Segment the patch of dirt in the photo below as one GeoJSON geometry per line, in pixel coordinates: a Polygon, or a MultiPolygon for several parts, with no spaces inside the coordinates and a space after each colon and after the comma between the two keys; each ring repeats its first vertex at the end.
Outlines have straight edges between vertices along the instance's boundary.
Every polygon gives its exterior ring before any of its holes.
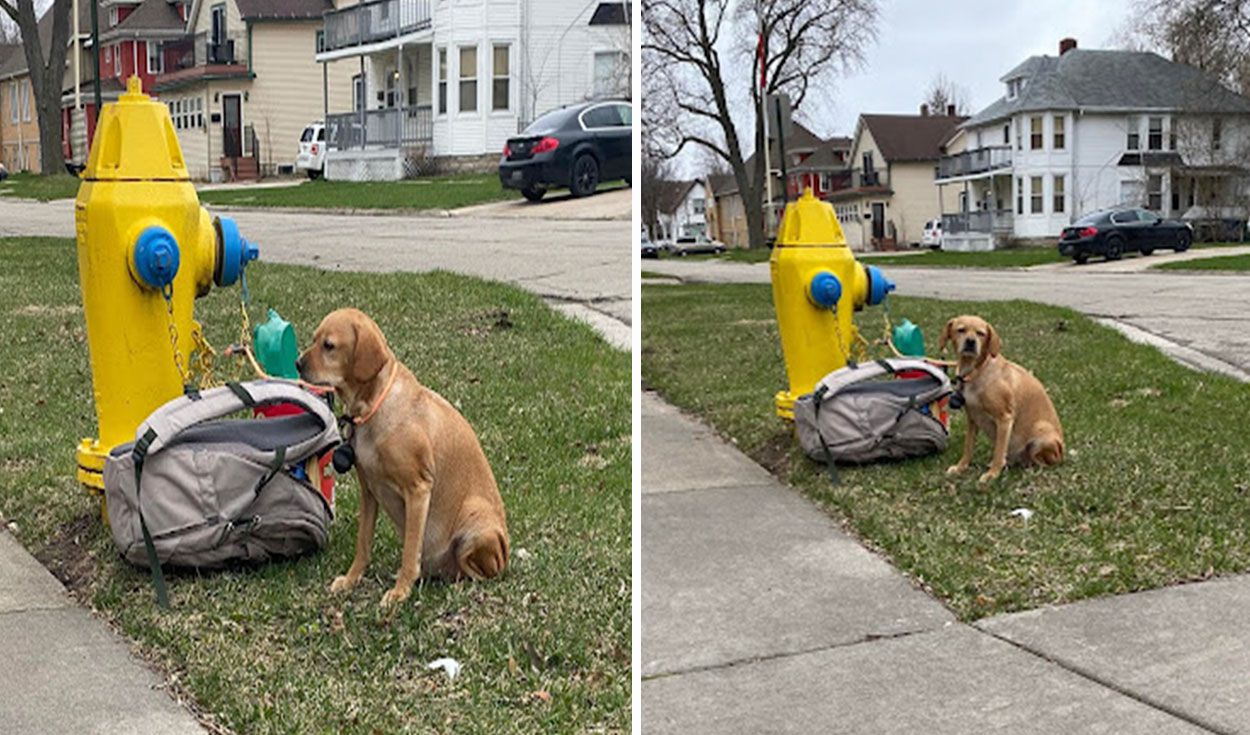
{"type": "Polygon", "coordinates": [[[89,599],[90,591],[98,572],[98,562],[89,548],[89,541],[101,519],[97,512],[86,512],[62,527],[48,544],[34,556],[79,599],[89,599]]]}
{"type": "Polygon", "coordinates": [[[791,450],[795,441],[791,433],[787,431],[775,433],[762,448],[756,452],[752,458],[771,473],[779,478],[788,477],[791,465],[791,450]]]}
{"type": "Polygon", "coordinates": [[[31,304],[14,310],[13,314],[19,316],[42,317],[47,317],[52,316],[59,317],[79,314],[82,308],[76,304],[69,304],[52,306],[40,304],[31,304]]]}
{"type": "Polygon", "coordinates": [[[485,337],[497,331],[511,329],[514,325],[507,310],[500,309],[482,313],[474,316],[474,323],[462,329],[462,333],[477,337],[485,337]]]}

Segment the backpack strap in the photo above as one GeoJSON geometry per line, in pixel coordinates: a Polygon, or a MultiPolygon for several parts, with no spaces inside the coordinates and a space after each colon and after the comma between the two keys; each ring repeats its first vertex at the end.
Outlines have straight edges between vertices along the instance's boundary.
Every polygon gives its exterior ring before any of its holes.
{"type": "Polygon", "coordinates": [[[861,382],[878,378],[884,375],[908,371],[921,371],[933,377],[948,391],[950,382],[944,371],[924,360],[896,358],[889,358],[858,364],[852,364],[828,374],[817,384],[817,388],[826,388],[822,396],[829,398],[848,387],[861,382]]]}
{"type": "Polygon", "coordinates": [[[156,432],[149,428],[136,442],[132,451],[135,481],[136,502],[142,535],[154,586],[156,591],[158,605],[162,608],[168,609],[169,605],[167,588],[152,538],[142,511],[141,492],[141,483],[142,471],[147,454],[151,445],[157,438],[156,432]]]}

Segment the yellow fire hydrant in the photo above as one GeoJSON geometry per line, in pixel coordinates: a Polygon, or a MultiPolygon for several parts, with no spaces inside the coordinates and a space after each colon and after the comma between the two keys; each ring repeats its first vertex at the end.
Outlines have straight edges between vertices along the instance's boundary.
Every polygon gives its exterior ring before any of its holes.
{"type": "Polygon", "coordinates": [[[848,248],[842,230],[831,205],[815,198],[809,187],[797,201],[788,204],[770,260],[772,291],[789,387],[775,395],[776,413],[783,418],[793,419],[794,400],[811,391],[827,373],[845,366],[858,333],[853,321],[853,313],[864,306],[880,304],[895,287],[877,268],[859,263],[848,248]]]}
{"type": "Polygon", "coordinates": [[[75,205],[78,263],[99,433],[98,439],[83,439],[77,448],[78,480],[89,489],[103,490],[103,461],[114,446],[134,439],[136,429],[157,407],[182,394],[189,381],[188,365],[202,333],[193,316],[193,301],[216,285],[225,287],[239,280],[247,263],[259,256],[256,246],[242,239],[234,222],[225,217],[214,219],[202,208],[188,174],[168,109],[143,93],[139,78],[132,77],[117,103],[103,107],[75,205]]]}

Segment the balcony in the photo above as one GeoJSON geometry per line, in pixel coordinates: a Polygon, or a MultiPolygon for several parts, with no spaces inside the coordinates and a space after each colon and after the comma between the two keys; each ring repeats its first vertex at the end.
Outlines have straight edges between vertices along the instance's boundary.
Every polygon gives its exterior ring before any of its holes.
{"type": "Polygon", "coordinates": [[[1008,233],[1012,232],[1013,212],[1009,208],[1000,210],[986,210],[942,215],[943,234],[982,233],[993,233],[997,234],[1008,233]]]}
{"type": "Polygon", "coordinates": [[[377,149],[399,148],[432,143],[433,116],[431,105],[405,107],[332,114],[326,118],[327,142],[330,150],[377,149]]]}
{"type": "Polygon", "coordinates": [[[957,154],[939,158],[936,176],[936,180],[942,180],[987,173],[1012,167],[1012,151],[1010,146],[994,146],[972,150],[957,154]]]}
{"type": "Polygon", "coordinates": [[[330,12],[325,15],[324,52],[373,43],[431,28],[431,0],[372,0],[357,5],[330,12]]]}
{"type": "Polygon", "coordinates": [[[870,193],[884,193],[890,191],[889,171],[853,169],[848,172],[840,172],[838,183],[829,194],[825,197],[827,201],[836,201],[855,198],[870,193]]]}

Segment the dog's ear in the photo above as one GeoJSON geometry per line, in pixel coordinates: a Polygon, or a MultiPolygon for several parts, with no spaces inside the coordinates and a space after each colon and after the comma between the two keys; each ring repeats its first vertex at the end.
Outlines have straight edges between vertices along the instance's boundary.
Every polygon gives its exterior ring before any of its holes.
{"type": "Polygon", "coordinates": [[[988,334],[986,351],[991,356],[996,357],[1000,355],[1002,347],[1000,335],[994,327],[987,324],[987,334],[988,334]]]}
{"type": "Polygon", "coordinates": [[[938,346],[938,352],[941,353],[945,351],[947,345],[953,338],[953,330],[956,319],[952,317],[945,325],[940,335],[938,346]]]}
{"type": "Polygon", "coordinates": [[[379,328],[375,325],[366,320],[357,320],[354,325],[356,341],[353,354],[352,371],[352,378],[356,381],[362,383],[372,379],[380,372],[386,360],[387,354],[387,348],[379,328]]]}

